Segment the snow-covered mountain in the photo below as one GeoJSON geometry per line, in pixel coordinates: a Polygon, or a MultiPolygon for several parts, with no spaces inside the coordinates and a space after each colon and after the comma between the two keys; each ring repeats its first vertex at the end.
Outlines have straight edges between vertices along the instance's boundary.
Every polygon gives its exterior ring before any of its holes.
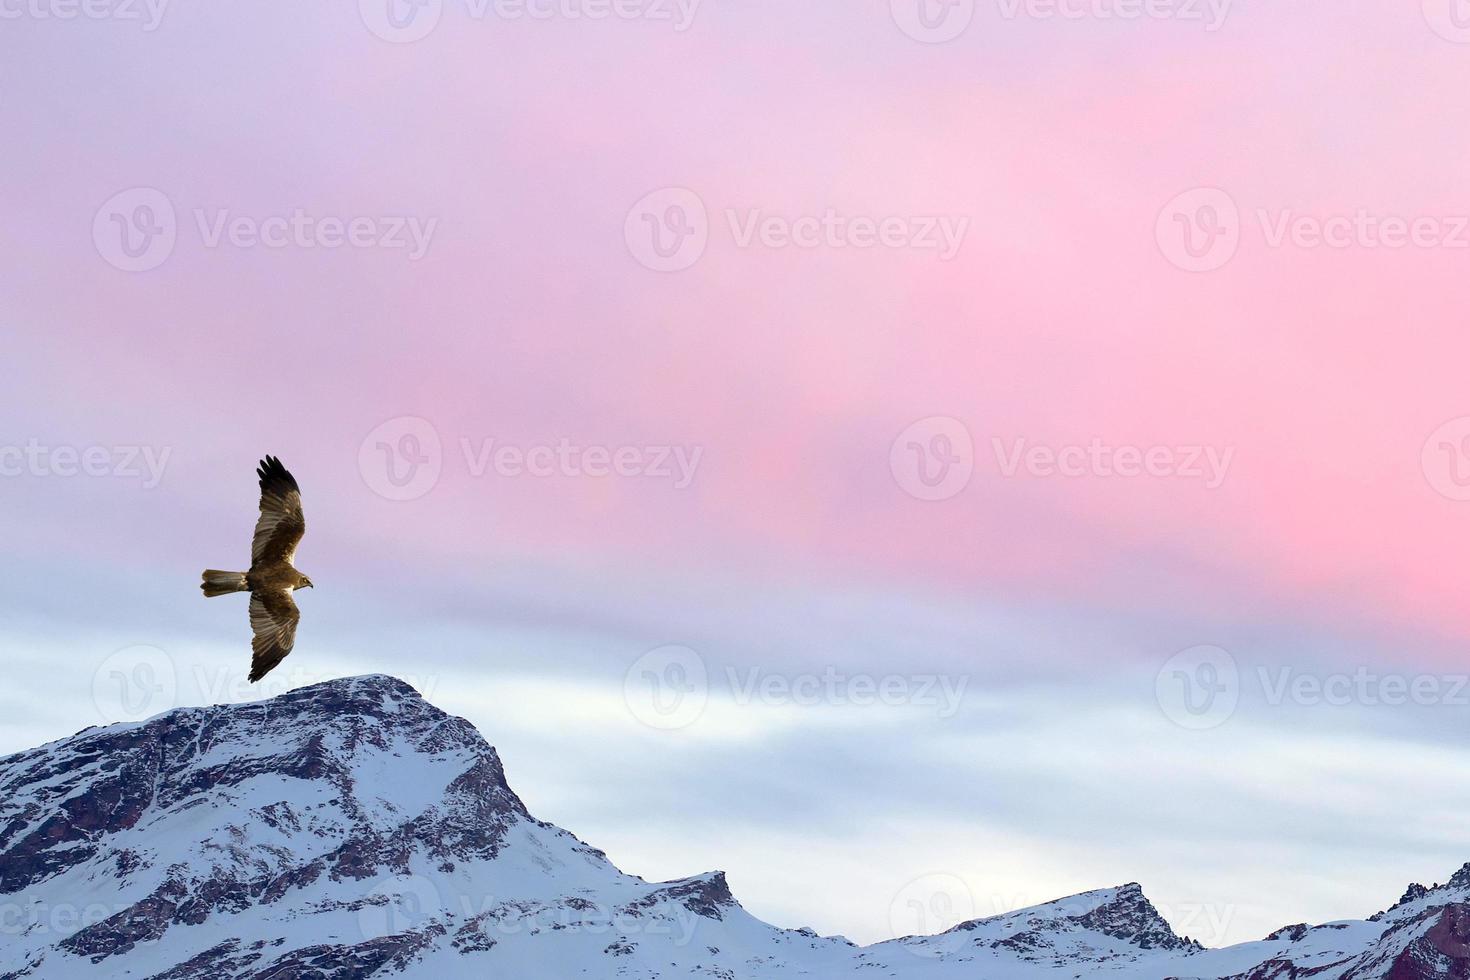
{"type": "Polygon", "coordinates": [[[1259,942],[1211,951],[1175,934],[1135,884],[1093,891],[1021,911],[964,923],[938,936],[912,937],[869,946],[761,923],[738,905],[720,872],[655,884],[621,872],[599,851],[531,815],[506,782],[499,757],[467,721],[441,713],[400,680],[373,676],[327,682],[258,703],[173,711],[148,721],[90,730],[0,761],[0,980],[128,977],[137,980],[348,980],[363,977],[457,978],[894,977],[903,980],[1009,980],[1219,978],[1235,980],[1409,980],[1470,978],[1470,864],[1440,887],[1411,886],[1397,905],[1367,921],[1291,926],[1259,942]]]}

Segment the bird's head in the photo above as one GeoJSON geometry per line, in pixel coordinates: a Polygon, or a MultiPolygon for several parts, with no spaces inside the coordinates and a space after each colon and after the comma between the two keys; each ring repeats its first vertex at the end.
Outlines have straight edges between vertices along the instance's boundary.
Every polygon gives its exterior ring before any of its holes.
{"type": "Polygon", "coordinates": [[[297,588],[312,588],[315,586],[308,576],[301,574],[297,588]]]}

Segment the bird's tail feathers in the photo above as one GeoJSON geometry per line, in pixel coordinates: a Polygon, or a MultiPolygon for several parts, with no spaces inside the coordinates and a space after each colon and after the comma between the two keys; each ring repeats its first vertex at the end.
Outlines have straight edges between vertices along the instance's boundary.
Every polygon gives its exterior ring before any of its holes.
{"type": "Polygon", "coordinates": [[[213,570],[204,570],[202,578],[201,588],[205,597],[211,597],[248,590],[245,573],[240,572],[213,570]]]}

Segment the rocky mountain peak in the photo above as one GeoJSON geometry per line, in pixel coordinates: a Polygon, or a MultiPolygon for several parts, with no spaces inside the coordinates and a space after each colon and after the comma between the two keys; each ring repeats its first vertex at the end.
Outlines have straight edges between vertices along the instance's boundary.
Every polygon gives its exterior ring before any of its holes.
{"type": "MultiPolygon", "coordinates": [[[[88,729],[66,739],[0,760],[0,894],[35,884],[110,851],[114,840],[159,817],[209,803],[220,805],[221,832],[246,815],[229,807],[266,780],[323,798],[362,834],[382,823],[383,816],[403,809],[386,787],[367,786],[361,778],[364,767],[392,756],[436,758],[447,782],[434,793],[440,832],[435,846],[490,851],[507,822],[530,816],[506,783],[499,757],[468,722],[448,715],[424,701],[413,688],[394,678],[377,675],[324,682],[260,702],[174,710],[140,723],[88,729]]],[[[248,817],[278,826],[298,826],[309,815],[288,800],[277,800],[248,817]]],[[[353,866],[353,842],[343,841],[333,866],[345,873],[353,866]]],[[[136,853],[128,860],[146,864],[147,858],[136,853]]]]}
{"type": "Polygon", "coordinates": [[[1378,921],[1393,913],[1406,907],[1427,900],[1427,904],[1431,906],[1470,899],[1470,863],[1466,863],[1449,877],[1445,883],[1428,886],[1415,882],[1409,884],[1402,896],[1387,910],[1370,917],[1370,921],[1378,921]]]}
{"type": "Polygon", "coordinates": [[[1142,949],[1189,950],[1202,948],[1195,941],[1177,935],[1145,895],[1140,884],[1131,882],[1112,889],[1113,896],[1076,920],[1079,924],[1116,939],[1121,939],[1142,949]]]}

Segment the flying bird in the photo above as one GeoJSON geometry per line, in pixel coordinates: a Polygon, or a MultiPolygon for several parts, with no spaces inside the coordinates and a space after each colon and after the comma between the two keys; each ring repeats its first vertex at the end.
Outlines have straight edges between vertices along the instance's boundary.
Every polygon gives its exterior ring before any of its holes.
{"type": "Polygon", "coordinates": [[[201,588],[206,598],[242,591],[250,592],[249,615],[253,634],[250,682],[256,682],[279,664],[293,649],[300,613],[291,593],[296,589],[313,587],[312,581],[293,566],[296,549],[306,532],[299,487],[295,479],[277,458],[268,455],[259,463],[260,511],[253,537],[250,571],[244,572],[204,570],[201,588]]]}

